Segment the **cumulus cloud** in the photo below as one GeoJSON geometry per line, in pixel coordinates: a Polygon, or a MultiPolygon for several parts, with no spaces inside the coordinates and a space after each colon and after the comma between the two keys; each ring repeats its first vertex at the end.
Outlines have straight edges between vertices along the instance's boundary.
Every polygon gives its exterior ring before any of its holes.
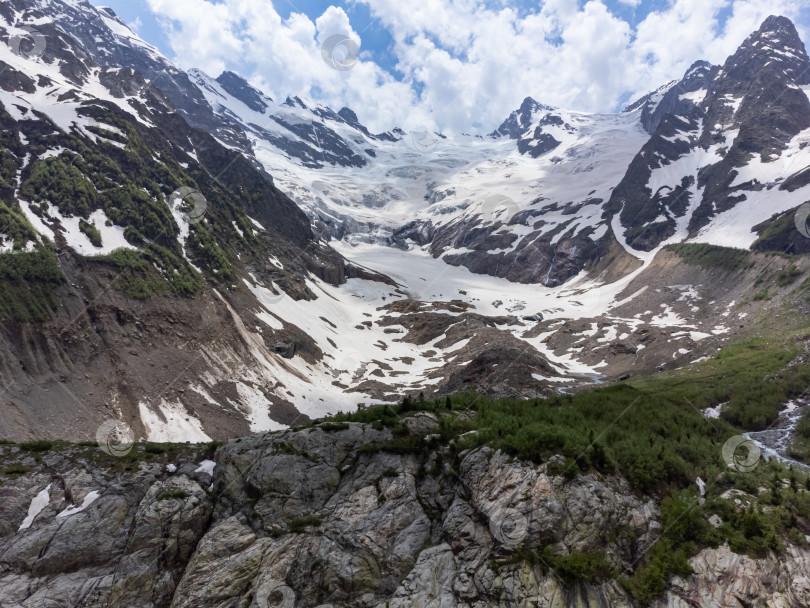
{"type": "MultiPolygon", "coordinates": [[[[799,0],[670,0],[664,9],[650,12],[635,28],[615,14],[602,0],[591,0],[580,6],[577,0],[546,0],[540,7],[526,12],[508,2],[490,3],[480,0],[422,0],[416,4],[395,0],[358,0],[393,38],[391,52],[396,59],[396,77],[376,64],[343,8],[331,6],[314,20],[298,12],[283,20],[267,0],[147,0],[165,26],[177,61],[183,68],[198,67],[216,77],[223,69],[236,70],[276,99],[298,94],[337,108],[348,104],[371,129],[382,130],[396,126],[486,132],[497,126],[527,95],[541,102],[587,112],[612,112],[634,97],[680,76],[698,58],[720,63],[770,14],[783,14],[805,24],[808,10],[799,0]],[[322,59],[319,47],[334,34],[344,35],[359,45],[360,55],[352,70],[335,70],[322,59]]],[[[624,5],[637,6],[639,0],[620,0],[624,5]]]]}
{"type": "Polygon", "coordinates": [[[131,30],[137,34],[143,25],[142,19],[140,17],[136,17],[136,19],[129,23],[128,26],[131,30]]]}

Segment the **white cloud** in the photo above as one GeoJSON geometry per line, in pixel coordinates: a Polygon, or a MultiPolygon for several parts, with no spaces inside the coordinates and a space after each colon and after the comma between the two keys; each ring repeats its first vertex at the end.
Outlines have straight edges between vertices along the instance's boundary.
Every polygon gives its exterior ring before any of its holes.
{"type": "Polygon", "coordinates": [[[351,28],[348,17],[342,8],[331,6],[314,22],[305,15],[296,12],[283,21],[268,0],[226,0],[216,3],[206,0],[148,0],[149,6],[162,20],[175,54],[174,60],[183,68],[197,67],[215,77],[226,68],[240,73],[272,97],[283,99],[289,96],[311,97],[338,109],[343,105],[364,110],[358,114],[373,127],[388,128],[389,123],[404,121],[415,102],[410,86],[399,82],[372,62],[361,60],[350,71],[338,71],[328,66],[321,55],[320,44],[331,35],[337,33],[346,34],[360,44],[360,37],[351,28]]]}
{"type": "MultiPolygon", "coordinates": [[[[529,95],[544,103],[585,111],[613,111],[622,103],[684,73],[697,58],[720,63],[770,14],[782,14],[795,19],[808,11],[801,0],[670,0],[666,9],[648,14],[635,29],[611,12],[601,0],[591,0],[580,7],[577,0],[548,0],[532,12],[519,11],[503,1],[496,8],[482,0],[422,0],[416,4],[393,0],[359,0],[391,35],[400,81],[374,63],[342,7],[330,6],[316,21],[296,12],[284,21],[266,0],[147,0],[165,25],[178,63],[185,68],[198,67],[215,76],[225,68],[240,72],[275,99],[293,95],[310,97],[336,108],[349,104],[374,131],[399,125],[434,126],[447,130],[489,132],[529,95]],[[360,58],[352,70],[340,71],[330,68],[320,55],[320,45],[332,34],[344,34],[360,45],[360,58]],[[732,13],[721,30],[717,18],[730,7],[732,13]]],[[[634,7],[639,0],[619,0],[634,7]]]]}

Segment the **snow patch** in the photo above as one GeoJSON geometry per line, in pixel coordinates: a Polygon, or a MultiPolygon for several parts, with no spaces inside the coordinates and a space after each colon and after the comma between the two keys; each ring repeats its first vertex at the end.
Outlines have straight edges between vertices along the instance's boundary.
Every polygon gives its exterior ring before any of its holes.
{"type": "Polygon", "coordinates": [[[99,498],[100,494],[99,492],[94,490],[88,493],[80,506],[73,506],[65,509],[55,516],[57,518],[62,518],[70,516],[83,511],[99,498]]]}
{"type": "Polygon", "coordinates": [[[18,529],[19,531],[30,528],[34,520],[50,502],[50,498],[49,491],[52,484],[48,484],[45,489],[39,492],[32,500],[29,506],[28,513],[26,517],[18,529]]]}

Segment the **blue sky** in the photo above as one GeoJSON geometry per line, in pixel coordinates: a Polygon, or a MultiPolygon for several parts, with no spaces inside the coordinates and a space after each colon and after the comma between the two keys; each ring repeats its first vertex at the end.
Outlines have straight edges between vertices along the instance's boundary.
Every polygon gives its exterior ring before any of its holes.
{"type": "Polygon", "coordinates": [[[183,68],[199,67],[214,76],[224,69],[233,69],[275,98],[298,94],[335,107],[349,104],[368,125],[380,130],[410,122],[442,129],[486,131],[495,126],[528,95],[539,101],[581,111],[615,111],[638,95],[679,76],[697,58],[720,64],[767,15],[775,11],[793,18],[805,40],[810,29],[810,4],[805,0],[549,0],[420,0],[416,4],[395,0],[354,0],[348,3],[311,0],[92,0],[93,4],[109,6],[140,35],[183,68]],[[359,42],[360,59],[351,70],[336,73],[321,61],[318,50],[330,33],[345,35],[359,42]]]}
{"type": "MultiPolygon", "coordinates": [[[[326,0],[277,0],[271,4],[282,19],[288,19],[293,12],[304,13],[313,20],[317,19],[328,7],[333,5],[342,7],[350,18],[354,30],[362,35],[363,49],[372,53],[376,63],[391,72],[396,73],[396,57],[391,51],[393,39],[389,31],[383,27],[378,19],[374,19],[368,6],[349,2],[337,2],[326,0]]],[[[146,0],[90,0],[93,5],[111,7],[128,25],[137,26],[139,35],[161,50],[163,54],[171,58],[173,53],[169,39],[155,14],[151,11],[146,0]]],[[[670,0],[642,0],[637,7],[615,0],[608,0],[604,2],[611,12],[634,27],[651,12],[665,9],[670,0]]],[[[523,0],[512,3],[524,12],[536,10],[540,2],[523,0]]],[[[721,26],[730,13],[729,8],[721,12],[721,26]]],[[[583,5],[584,1],[580,0],[578,4],[583,5]]]]}

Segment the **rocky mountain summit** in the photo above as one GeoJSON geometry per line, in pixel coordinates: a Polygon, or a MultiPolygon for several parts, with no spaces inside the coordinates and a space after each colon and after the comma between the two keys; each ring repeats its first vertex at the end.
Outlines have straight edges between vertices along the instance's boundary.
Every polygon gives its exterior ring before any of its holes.
{"type": "MultiPolygon", "coordinates": [[[[767,200],[771,203],[792,202],[772,191],[804,168],[804,161],[796,159],[800,150],[806,148],[806,131],[810,125],[810,104],[806,89],[810,81],[810,60],[794,26],[787,18],[771,16],[767,19],[720,68],[699,61],[689,69],[683,79],[630,106],[628,110],[642,109],[642,121],[652,136],[633,160],[626,174],[611,195],[607,211],[619,214],[627,243],[634,248],[649,251],[681,231],[686,237],[712,241],[712,218],[727,216],[719,225],[732,226],[742,232],[743,225],[767,200]]],[[[747,238],[739,233],[740,243],[753,241],[749,226],[747,238]]]]}
{"type": "MultiPolygon", "coordinates": [[[[617,581],[631,572],[661,537],[663,516],[656,501],[636,495],[621,477],[594,473],[570,477],[558,456],[537,467],[486,447],[462,450],[440,441],[442,415],[425,412],[404,416],[393,429],[374,423],[326,423],[305,429],[230,440],[220,447],[138,446],[122,457],[108,456],[95,447],[73,447],[33,454],[15,446],[0,446],[0,455],[7,470],[31,469],[0,486],[0,607],[25,608],[136,606],[142,608],[307,607],[396,607],[593,606],[632,607],[642,605],[617,581]],[[390,447],[398,438],[417,437],[425,446],[417,454],[399,453],[390,447]]],[[[755,559],[734,553],[727,545],[700,550],[690,561],[692,573],[674,577],[653,604],[658,608],[766,606],[802,607],[810,603],[810,549],[788,546],[780,556],[755,559]]]]}

